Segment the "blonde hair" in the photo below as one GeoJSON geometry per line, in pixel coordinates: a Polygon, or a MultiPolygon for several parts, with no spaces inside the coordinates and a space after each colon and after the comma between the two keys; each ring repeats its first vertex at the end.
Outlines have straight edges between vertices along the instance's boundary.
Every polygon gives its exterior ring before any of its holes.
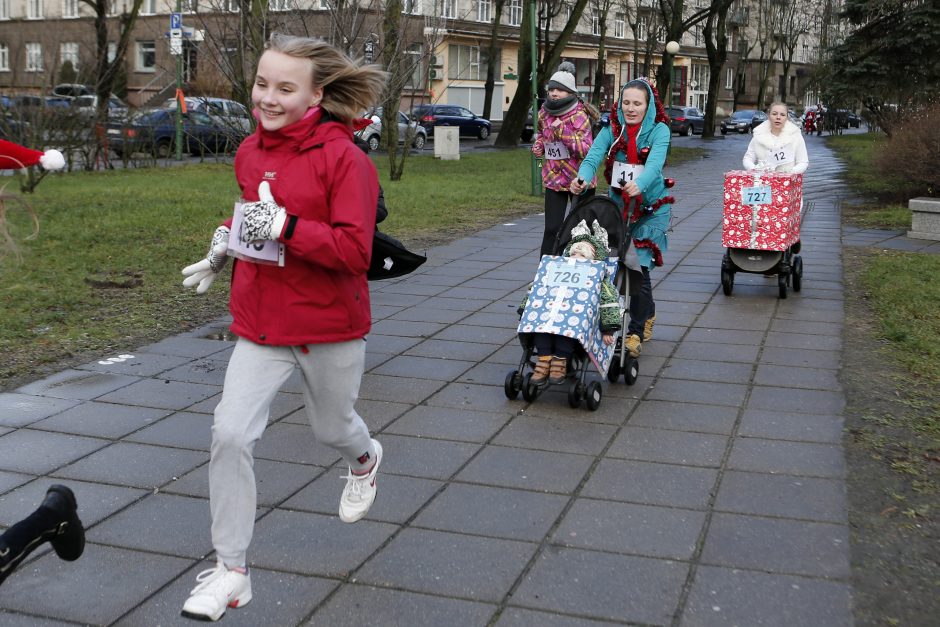
{"type": "Polygon", "coordinates": [[[768,115],[772,109],[777,106],[783,106],[788,113],[789,111],[789,106],[784,102],[777,100],[771,103],[767,109],[768,115]]]}
{"type": "Polygon", "coordinates": [[[378,103],[385,88],[388,76],[378,65],[361,65],[337,49],[321,39],[273,33],[269,39],[266,49],[298,58],[309,59],[313,65],[312,79],[315,86],[323,88],[323,98],[319,105],[335,118],[347,123],[378,103]]]}

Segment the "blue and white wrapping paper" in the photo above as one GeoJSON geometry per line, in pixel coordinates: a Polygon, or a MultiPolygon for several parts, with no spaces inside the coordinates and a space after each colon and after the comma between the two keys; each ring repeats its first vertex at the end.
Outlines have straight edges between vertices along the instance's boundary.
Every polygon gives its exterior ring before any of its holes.
{"type": "Polygon", "coordinates": [[[616,347],[604,344],[599,322],[600,282],[614,276],[618,265],[615,258],[607,262],[593,261],[548,255],[543,255],[517,329],[518,333],[549,333],[574,338],[581,344],[601,375],[605,377],[616,347]]]}

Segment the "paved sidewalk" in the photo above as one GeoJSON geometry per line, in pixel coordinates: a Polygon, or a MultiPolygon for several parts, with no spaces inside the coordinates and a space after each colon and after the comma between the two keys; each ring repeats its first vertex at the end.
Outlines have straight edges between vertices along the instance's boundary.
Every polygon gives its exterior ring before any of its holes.
{"type": "MultiPolygon", "coordinates": [[[[400,282],[373,284],[373,330],[358,408],[385,447],[378,499],[366,520],[346,526],[335,515],[343,482],[337,456],[315,443],[301,413],[302,397],[293,378],[279,394],[266,435],[256,448],[260,509],[250,556],[255,600],[222,619],[228,625],[653,625],[852,625],[842,432],[843,395],[839,380],[843,310],[838,164],[817,138],[806,138],[813,161],[805,187],[812,208],[803,225],[804,291],[779,301],[776,280],[738,273],[732,298],[723,296],[719,283],[722,172],[739,167],[748,136],[714,140],[708,158],[670,169],[678,200],[666,267],[653,272],[658,314],[654,340],[645,346],[636,385],[604,384],[604,398],[597,412],[569,409],[565,395],[549,391],[532,404],[505,399],[502,381],[519,359],[515,309],[536,268],[543,217],[521,219],[429,251],[429,264],[400,282]]],[[[209,429],[231,346],[220,323],[54,375],[0,396],[0,524],[7,526],[33,509],[53,481],[73,486],[89,533],[86,554],[76,563],[64,563],[46,550],[0,587],[0,626],[87,624],[143,626],[189,624],[178,612],[199,571],[211,566],[207,480],[209,429]]]]}

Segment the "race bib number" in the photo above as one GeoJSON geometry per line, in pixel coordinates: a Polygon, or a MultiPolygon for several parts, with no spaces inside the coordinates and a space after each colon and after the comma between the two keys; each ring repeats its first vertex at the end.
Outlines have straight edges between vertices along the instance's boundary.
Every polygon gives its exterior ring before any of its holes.
{"type": "Polygon", "coordinates": [[[756,186],[754,187],[743,187],[741,191],[742,197],[741,201],[743,205],[754,206],[767,204],[771,202],[771,190],[770,186],[756,186]]]}
{"type": "Polygon", "coordinates": [[[544,150],[545,158],[552,160],[565,160],[570,158],[570,154],[564,143],[560,142],[552,142],[544,144],[544,150]]]}
{"type": "Polygon", "coordinates": [[[644,166],[642,165],[625,163],[620,161],[615,161],[612,168],[611,179],[610,186],[619,189],[625,186],[636,179],[644,171],[644,166]]]}
{"type": "Polygon", "coordinates": [[[789,153],[785,147],[774,147],[769,154],[769,159],[773,166],[778,166],[793,162],[793,155],[789,153]]]}
{"type": "Polygon", "coordinates": [[[242,260],[265,264],[284,266],[284,246],[277,241],[269,240],[258,242],[245,243],[241,239],[242,226],[244,221],[244,214],[243,203],[237,201],[235,205],[227,254],[242,260]]]}
{"type": "Polygon", "coordinates": [[[589,279],[587,271],[592,267],[588,264],[551,262],[547,265],[545,280],[545,286],[552,287],[578,288],[586,286],[589,279]]]}

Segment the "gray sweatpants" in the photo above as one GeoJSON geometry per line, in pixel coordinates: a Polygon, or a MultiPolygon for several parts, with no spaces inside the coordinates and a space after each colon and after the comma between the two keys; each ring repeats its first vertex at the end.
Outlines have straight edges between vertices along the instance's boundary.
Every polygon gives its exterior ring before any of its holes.
{"type": "Polygon", "coordinates": [[[215,410],[209,468],[209,480],[212,541],[219,558],[229,567],[243,566],[251,539],[256,511],[256,485],[253,470],[253,448],[266,429],[270,405],[280,388],[296,367],[302,369],[306,412],[318,442],[336,449],[354,471],[367,471],[375,457],[368,428],[354,408],[364,367],[365,341],[360,339],[341,343],[307,345],[307,354],[299,347],[261,345],[239,338],[228,364],[221,400],[215,410]],[[368,451],[370,460],[364,465],[356,460],[368,451]]]}

